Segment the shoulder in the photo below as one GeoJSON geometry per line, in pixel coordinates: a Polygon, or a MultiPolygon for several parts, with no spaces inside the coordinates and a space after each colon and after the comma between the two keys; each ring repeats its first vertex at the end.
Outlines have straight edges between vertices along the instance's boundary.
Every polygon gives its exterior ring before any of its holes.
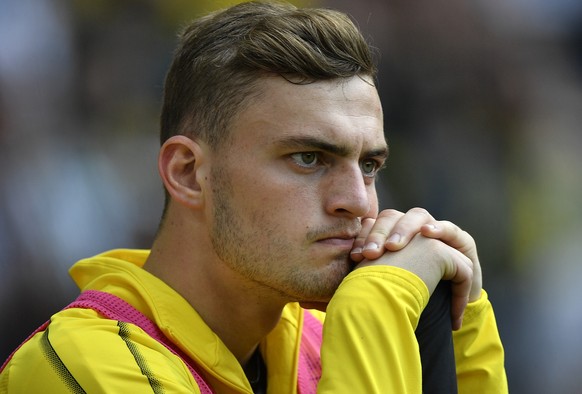
{"type": "Polygon", "coordinates": [[[164,346],[132,324],[103,318],[95,311],[88,309],[72,308],[55,314],[46,330],[38,333],[16,352],[5,372],[10,374],[9,384],[18,385],[23,381],[34,380],[38,385],[37,389],[43,392],[51,392],[51,388],[63,384],[73,388],[77,385],[85,391],[119,392],[124,389],[134,392],[145,390],[158,392],[155,387],[167,389],[179,387],[192,389],[194,383],[190,373],[180,359],[167,350],[164,346]]]}

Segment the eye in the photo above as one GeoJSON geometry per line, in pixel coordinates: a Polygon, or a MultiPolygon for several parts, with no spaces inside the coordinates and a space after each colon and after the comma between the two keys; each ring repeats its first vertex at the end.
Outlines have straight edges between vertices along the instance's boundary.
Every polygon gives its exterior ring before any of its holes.
{"type": "Polygon", "coordinates": [[[366,159],[361,162],[360,166],[364,175],[367,176],[371,177],[375,176],[378,171],[380,167],[380,165],[376,160],[370,159],[366,159]]]}
{"type": "Polygon", "coordinates": [[[307,168],[312,168],[316,167],[319,163],[319,158],[317,152],[299,152],[301,153],[296,153],[289,156],[300,166],[307,168]]]}

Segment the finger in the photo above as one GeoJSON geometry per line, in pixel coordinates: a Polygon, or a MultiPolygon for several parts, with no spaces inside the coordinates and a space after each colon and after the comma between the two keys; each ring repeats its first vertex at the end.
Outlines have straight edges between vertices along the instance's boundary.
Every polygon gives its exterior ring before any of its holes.
{"type": "Polygon", "coordinates": [[[384,246],[394,226],[404,215],[404,213],[391,209],[380,212],[367,236],[363,247],[362,254],[364,258],[372,260],[376,259],[383,255],[384,251],[385,251],[384,246]]]}
{"type": "Polygon", "coordinates": [[[464,312],[468,302],[473,280],[473,264],[470,259],[458,251],[454,250],[450,264],[445,264],[445,271],[443,275],[443,279],[451,281],[451,288],[452,294],[451,303],[451,316],[453,329],[457,330],[461,328],[464,312]]]}
{"type": "Polygon", "coordinates": [[[473,238],[465,231],[450,221],[436,221],[434,222],[423,225],[420,230],[421,234],[426,237],[439,239],[454,248],[459,250],[463,253],[471,249],[475,249],[475,243],[473,238]]]}
{"type": "Polygon", "coordinates": [[[424,237],[438,239],[461,252],[471,260],[473,265],[473,275],[472,286],[469,297],[469,302],[475,301],[481,297],[482,289],[482,276],[481,269],[475,242],[471,235],[454,224],[448,221],[440,221],[433,224],[422,226],[421,233],[424,237]]]}
{"type": "Polygon", "coordinates": [[[393,227],[389,235],[386,240],[385,245],[386,249],[393,251],[399,250],[406,246],[415,235],[420,232],[423,225],[434,223],[435,220],[426,209],[420,208],[412,208],[403,215],[393,227]]]}
{"type": "Polygon", "coordinates": [[[372,218],[364,218],[361,223],[362,227],[358,236],[355,240],[350,256],[354,262],[359,263],[366,258],[362,255],[362,251],[369,233],[374,225],[376,220],[372,218]]]}

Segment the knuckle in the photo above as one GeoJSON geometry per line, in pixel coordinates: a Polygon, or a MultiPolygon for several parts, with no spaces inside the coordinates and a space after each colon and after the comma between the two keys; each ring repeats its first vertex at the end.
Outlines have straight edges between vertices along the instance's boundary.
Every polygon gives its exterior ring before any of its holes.
{"type": "Polygon", "coordinates": [[[369,235],[371,237],[381,236],[382,237],[386,237],[389,233],[388,229],[382,228],[376,228],[372,230],[369,235]]]}
{"type": "Polygon", "coordinates": [[[415,207],[413,208],[412,208],[406,213],[410,213],[424,216],[428,217],[432,219],[433,218],[431,214],[424,208],[419,207],[415,207]]]}
{"type": "Polygon", "coordinates": [[[456,236],[458,237],[462,232],[460,228],[458,226],[451,222],[446,221],[447,226],[452,233],[456,236]]]}
{"type": "Polygon", "coordinates": [[[444,221],[440,221],[442,227],[444,228],[457,239],[464,238],[468,236],[470,239],[470,235],[453,222],[446,220],[442,220],[444,221]]]}
{"type": "Polygon", "coordinates": [[[384,209],[386,210],[382,210],[378,215],[379,219],[380,217],[387,218],[400,217],[404,215],[403,213],[395,209],[384,209]]]}
{"type": "Polygon", "coordinates": [[[468,241],[472,243],[474,243],[474,240],[472,236],[466,231],[459,228],[459,232],[463,237],[467,238],[468,241]]]}
{"type": "Polygon", "coordinates": [[[444,227],[454,228],[457,227],[457,228],[459,227],[452,222],[447,220],[442,220],[438,222],[444,227]]]}

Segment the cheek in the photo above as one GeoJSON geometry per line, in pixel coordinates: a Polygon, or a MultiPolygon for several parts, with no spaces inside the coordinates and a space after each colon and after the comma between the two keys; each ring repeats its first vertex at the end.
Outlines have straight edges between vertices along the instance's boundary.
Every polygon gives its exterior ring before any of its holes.
{"type": "Polygon", "coordinates": [[[253,170],[249,170],[249,166],[242,165],[231,170],[232,196],[237,199],[237,205],[251,215],[260,216],[272,223],[281,221],[295,223],[305,220],[305,215],[314,216],[317,212],[318,205],[321,200],[321,192],[319,182],[311,178],[291,173],[285,165],[280,165],[268,163],[262,166],[254,166],[253,170]]]}
{"type": "Polygon", "coordinates": [[[258,176],[253,177],[241,177],[236,181],[233,191],[233,195],[239,208],[246,212],[251,218],[258,219],[259,217],[272,223],[289,217],[290,213],[298,207],[297,200],[299,199],[297,189],[293,190],[284,183],[272,178],[270,182],[266,182],[266,177],[258,176]]]}

